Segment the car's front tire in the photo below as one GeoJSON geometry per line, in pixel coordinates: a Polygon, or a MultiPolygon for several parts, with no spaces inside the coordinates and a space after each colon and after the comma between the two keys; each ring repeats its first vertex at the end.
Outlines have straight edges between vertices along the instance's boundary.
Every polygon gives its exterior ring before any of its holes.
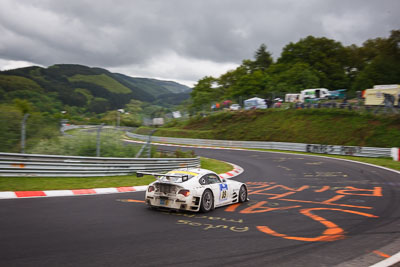
{"type": "Polygon", "coordinates": [[[214,198],[212,192],[208,189],[206,189],[203,193],[200,207],[200,211],[204,213],[207,212],[208,212],[213,209],[214,203],[214,198]]]}
{"type": "Polygon", "coordinates": [[[247,188],[243,185],[242,185],[239,191],[239,202],[242,203],[247,201],[247,188]]]}

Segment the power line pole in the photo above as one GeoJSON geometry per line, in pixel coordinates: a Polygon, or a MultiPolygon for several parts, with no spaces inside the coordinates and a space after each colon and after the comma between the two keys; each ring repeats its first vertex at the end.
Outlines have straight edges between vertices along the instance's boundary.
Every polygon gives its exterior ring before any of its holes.
{"type": "Polygon", "coordinates": [[[21,153],[25,153],[25,148],[26,132],[26,121],[29,116],[29,115],[30,114],[26,113],[23,118],[21,128],[21,153]]]}
{"type": "Polygon", "coordinates": [[[99,157],[100,157],[100,143],[101,145],[100,138],[100,134],[101,130],[104,125],[104,123],[103,123],[98,127],[97,132],[97,136],[96,140],[97,138],[96,151],[96,156],[99,157]]]}

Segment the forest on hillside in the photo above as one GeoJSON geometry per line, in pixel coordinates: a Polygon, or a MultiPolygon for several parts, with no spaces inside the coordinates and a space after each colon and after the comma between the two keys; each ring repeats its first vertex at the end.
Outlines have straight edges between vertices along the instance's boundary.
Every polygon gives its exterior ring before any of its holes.
{"type": "Polygon", "coordinates": [[[357,91],[371,88],[377,84],[400,84],[400,30],[393,30],[388,38],[379,38],[366,40],[361,47],[354,45],[346,46],[337,41],[323,37],[308,36],[295,43],[290,43],[284,47],[280,57],[275,61],[264,43],[255,51],[253,60],[247,59],[243,60],[241,65],[235,69],[227,72],[218,77],[206,76],[198,81],[191,94],[192,110],[201,110],[213,103],[229,99],[239,103],[244,99],[255,96],[266,98],[282,97],[286,93],[296,93],[308,88],[326,88],[330,90],[347,89],[348,96],[354,97],[357,91]]]}
{"type": "Polygon", "coordinates": [[[174,82],[143,78],[136,78],[116,73],[112,73],[104,69],[70,64],[59,64],[44,68],[35,66],[5,71],[0,71],[0,104],[10,104],[16,99],[28,100],[36,110],[43,112],[56,113],[64,110],[71,114],[83,114],[88,113],[98,114],[113,110],[124,108],[131,100],[166,107],[178,104],[189,97],[190,88],[174,82]]]}

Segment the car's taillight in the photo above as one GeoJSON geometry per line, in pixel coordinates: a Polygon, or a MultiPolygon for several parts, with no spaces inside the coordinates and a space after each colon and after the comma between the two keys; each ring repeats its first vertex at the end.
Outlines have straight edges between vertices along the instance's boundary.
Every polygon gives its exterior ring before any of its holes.
{"type": "Polygon", "coordinates": [[[188,197],[190,195],[190,191],[186,189],[181,189],[178,193],[178,194],[182,194],[183,196],[188,197]]]}
{"type": "Polygon", "coordinates": [[[155,187],[153,186],[148,186],[148,192],[151,192],[155,190],[155,187]]]}

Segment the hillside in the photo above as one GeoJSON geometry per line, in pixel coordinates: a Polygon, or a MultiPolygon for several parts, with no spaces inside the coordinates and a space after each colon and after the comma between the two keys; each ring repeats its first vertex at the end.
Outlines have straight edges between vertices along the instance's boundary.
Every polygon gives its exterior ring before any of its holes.
{"type": "MultiPolygon", "coordinates": [[[[254,111],[230,112],[220,112],[203,118],[199,117],[183,123],[174,122],[167,127],[158,128],[155,135],[160,136],[212,139],[233,140],[266,141],[289,142],[340,145],[382,147],[400,147],[400,115],[384,116],[377,116],[341,110],[256,110],[254,111]]],[[[145,133],[146,129],[142,127],[138,133],[145,133]]]]}
{"type": "Polygon", "coordinates": [[[164,81],[153,79],[130,77],[122,74],[112,73],[104,69],[98,68],[92,68],[80,65],[61,64],[51,66],[47,68],[35,67],[30,67],[0,72],[0,102],[4,103],[11,102],[14,98],[26,99],[30,101],[43,112],[49,112],[55,109],[60,110],[63,105],[75,106],[86,109],[91,112],[100,113],[110,110],[121,108],[132,99],[164,106],[180,104],[181,101],[189,98],[190,88],[172,81],[164,81]]]}

